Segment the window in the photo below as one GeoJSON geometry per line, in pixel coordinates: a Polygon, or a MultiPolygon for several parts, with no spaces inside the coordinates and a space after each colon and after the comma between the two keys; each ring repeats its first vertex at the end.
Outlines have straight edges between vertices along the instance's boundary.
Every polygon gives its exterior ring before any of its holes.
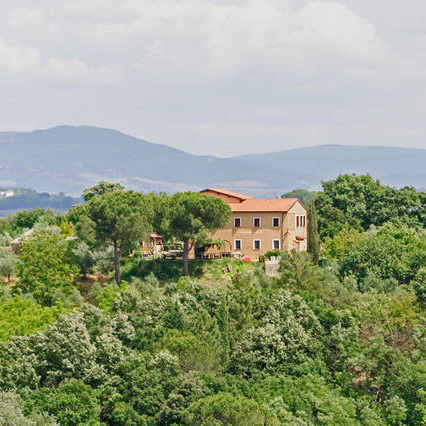
{"type": "Polygon", "coordinates": [[[280,225],[280,221],[279,217],[273,217],[272,220],[272,226],[275,227],[279,227],[280,225]]]}
{"type": "Polygon", "coordinates": [[[234,220],[234,227],[241,227],[241,218],[239,217],[235,217],[234,220]]]}
{"type": "Polygon", "coordinates": [[[260,250],[261,248],[261,240],[253,240],[253,249],[256,250],[260,250]]]}
{"type": "Polygon", "coordinates": [[[234,240],[234,249],[237,250],[241,250],[242,248],[242,240],[238,239],[234,240]]]}
{"type": "Polygon", "coordinates": [[[253,222],[253,226],[256,227],[260,227],[261,225],[261,221],[260,217],[254,217],[253,222]]]}
{"type": "Polygon", "coordinates": [[[272,249],[275,250],[280,250],[280,240],[278,239],[274,239],[276,240],[272,240],[272,249]]]}
{"type": "Polygon", "coordinates": [[[306,225],[306,216],[296,216],[296,227],[305,227],[306,225]]]}

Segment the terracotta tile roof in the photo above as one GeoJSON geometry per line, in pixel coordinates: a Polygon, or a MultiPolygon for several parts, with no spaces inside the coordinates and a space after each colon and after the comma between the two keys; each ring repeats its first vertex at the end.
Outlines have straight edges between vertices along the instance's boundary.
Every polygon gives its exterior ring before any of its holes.
{"type": "Polygon", "coordinates": [[[285,198],[283,199],[248,199],[241,202],[242,203],[229,204],[233,212],[286,212],[299,200],[296,198],[285,198]]]}
{"type": "Polygon", "coordinates": [[[208,191],[215,192],[219,194],[223,194],[232,197],[242,200],[249,200],[253,199],[254,201],[254,198],[249,196],[231,191],[221,188],[207,188],[204,190],[200,192],[202,193],[208,191]]]}

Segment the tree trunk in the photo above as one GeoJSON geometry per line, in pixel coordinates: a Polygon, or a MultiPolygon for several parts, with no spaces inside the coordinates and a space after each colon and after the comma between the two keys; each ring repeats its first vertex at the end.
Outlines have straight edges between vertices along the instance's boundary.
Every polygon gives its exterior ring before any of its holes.
{"type": "Polygon", "coordinates": [[[189,239],[187,238],[184,239],[183,256],[183,272],[184,276],[189,276],[188,258],[189,252],[189,239]]]}
{"type": "Polygon", "coordinates": [[[120,259],[121,251],[118,247],[117,241],[115,241],[113,242],[114,250],[114,257],[115,275],[115,279],[118,286],[122,285],[121,284],[120,264],[120,259]]]}

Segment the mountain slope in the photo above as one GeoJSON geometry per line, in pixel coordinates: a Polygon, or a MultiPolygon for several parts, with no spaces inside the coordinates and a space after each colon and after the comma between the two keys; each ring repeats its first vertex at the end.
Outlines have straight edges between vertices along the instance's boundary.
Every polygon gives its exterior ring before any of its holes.
{"type": "Polygon", "coordinates": [[[386,184],[398,186],[411,185],[420,188],[426,188],[426,150],[418,149],[377,146],[324,145],[271,153],[248,155],[233,158],[255,164],[268,164],[274,168],[279,168],[300,170],[304,169],[324,179],[330,179],[342,173],[370,174],[375,177],[379,178],[386,184]]]}
{"type": "Polygon", "coordinates": [[[426,162],[426,150],[378,147],[320,146],[273,153],[222,159],[211,156],[197,156],[163,145],[155,144],[129,136],[114,130],[85,126],[60,126],[49,129],[30,132],[0,132],[0,186],[11,187],[28,187],[39,191],[62,192],[73,195],[80,195],[83,189],[103,179],[122,182],[128,188],[146,191],[172,191],[195,190],[210,186],[219,186],[256,196],[272,196],[297,188],[319,189],[321,180],[332,178],[340,173],[369,173],[387,183],[400,186],[408,184],[420,187],[426,187],[426,173],[423,166],[426,162]]]}
{"type": "MultiPolygon", "coordinates": [[[[71,194],[80,194],[82,189],[95,183],[101,179],[119,180],[130,188],[148,191],[153,190],[161,190],[170,191],[195,189],[212,185],[227,185],[233,189],[256,188],[273,188],[276,183],[276,174],[263,165],[251,165],[248,170],[246,162],[233,159],[220,159],[213,157],[192,155],[164,145],[154,144],[135,138],[113,130],[84,126],[75,127],[61,126],[50,129],[27,132],[0,132],[0,186],[25,186],[40,190],[52,192],[62,191],[71,194]]],[[[305,173],[289,173],[287,177],[293,181],[305,178],[305,173]]],[[[282,190],[279,184],[276,190],[282,190]]]]}

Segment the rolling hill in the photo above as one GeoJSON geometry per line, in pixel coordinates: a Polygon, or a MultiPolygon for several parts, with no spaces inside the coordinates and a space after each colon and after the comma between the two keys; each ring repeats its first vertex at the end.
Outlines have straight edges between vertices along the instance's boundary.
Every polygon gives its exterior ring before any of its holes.
{"type": "Polygon", "coordinates": [[[122,182],[128,188],[146,191],[169,191],[196,190],[210,186],[220,186],[257,196],[272,196],[296,188],[318,189],[322,180],[331,178],[340,173],[369,173],[389,184],[397,186],[412,185],[421,188],[426,186],[426,173],[423,166],[426,162],[426,150],[380,147],[320,146],[279,152],[222,159],[211,156],[197,156],[170,147],[141,140],[114,130],[85,126],[60,126],[49,129],[26,132],[0,132],[0,187],[25,187],[48,192],[62,192],[72,195],[80,195],[83,189],[103,179],[122,182]]]}

